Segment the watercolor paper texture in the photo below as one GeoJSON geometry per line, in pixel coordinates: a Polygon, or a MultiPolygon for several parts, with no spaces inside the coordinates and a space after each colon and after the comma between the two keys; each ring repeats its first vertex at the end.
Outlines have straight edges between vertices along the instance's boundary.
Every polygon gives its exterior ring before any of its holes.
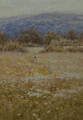
{"type": "Polygon", "coordinates": [[[0,120],[83,120],[83,0],[0,0],[0,120]]]}
{"type": "Polygon", "coordinates": [[[35,14],[47,12],[54,12],[58,11],[59,12],[74,13],[83,13],[83,0],[0,0],[0,17],[16,16],[18,15],[27,14],[35,14]]]}

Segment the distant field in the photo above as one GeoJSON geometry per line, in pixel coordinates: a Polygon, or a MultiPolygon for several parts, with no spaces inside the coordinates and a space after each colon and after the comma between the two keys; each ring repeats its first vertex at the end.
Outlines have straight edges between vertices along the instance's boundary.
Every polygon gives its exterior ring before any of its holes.
{"type": "Polygon", "coordinates": [[[81,53],[53,53],[38,53],[44,48],[29,48],[29,53],[25,53],[7,52],[0,52],[0,120],[82,120],[83,118],[83,54],[81,53]],[[37,61],[35,63],[33,60],[34,55],[35,56],[37,57],[37,61]]]}
{"type": "Polygon", "coordinates": [[[47,70],[50,71],[51,71],[53,77],[55,77],[62,78],[60,77],[69,78],[67,79],[72,78],[79,78],[77,79],[82,78],[83,80],[83,54],[81,53],[56,53],[58,52],[54,53],[55,52],[49,53],[37,53],[40,52],[42,50],[44,49],[42,48],[29,48],[29,53],[23,53],[7,52],[1,52],[0,55],[0,71],[2,71],[4,72],[1,72],[1,76],[0,76],[1,78],[5,77],[5,73],[7,78],[12,76],[12,80],[13,78],[13,74],[17,79],[19,75],[16,74],[23,74],[24,78],[27,75],[30,70],[28,69],[34,69],[34,73],[37,69],[44,67],[47,67],[47,70]],[[33,62],[33,57],[36,56],[37,58],[37,63],[33,62]],[[24,74],[23,72],[24,70],[24,74]],[[2,75],[3,73],[3,77],[2,75]]]}
{"type": "Polygon", "coordinates": [[[28,47],[28,49],[29,53],[33,53],[33,54],[41,52],[44,48],[45,47],[28,47]]]}

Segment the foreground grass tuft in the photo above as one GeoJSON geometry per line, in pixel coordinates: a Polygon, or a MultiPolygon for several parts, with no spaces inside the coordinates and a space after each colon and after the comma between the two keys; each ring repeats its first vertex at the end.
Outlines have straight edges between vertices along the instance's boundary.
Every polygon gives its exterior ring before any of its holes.
{"type": "Polygon", "coordinates": [[[22,81],[17,81],[19,82],[11,83],[0,83],[0,119],[3,120],[40,120],[82,120],[83,116],[83,87],[80,87],[72,89],[64,89],[63,87],[59,89],[58,87],[57,89],[52,91],[50,88],[50,85],[51,85],[52,89],[54,86],[54,84],[49,84],[49,85],[45,87],[42,87],[42,84],[39,85],[31,81],[30,81],[26,83],[22,81]]]}

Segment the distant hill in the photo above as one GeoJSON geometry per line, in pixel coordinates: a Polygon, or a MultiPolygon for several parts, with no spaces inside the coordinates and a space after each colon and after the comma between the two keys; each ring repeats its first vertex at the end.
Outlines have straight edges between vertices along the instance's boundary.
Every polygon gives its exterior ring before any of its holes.
{"type": "Polygon", "coordinates": [[[42,34],[43,34],[49,31],[55,31],[59,33],[64,33],[71,29],[74,29],[78,31],[79,32],[83,32],[83,15],[70,14],[58,13],[46,13],[37,15],[30,16],[26,15],[14,17],[6,18],[0,18],[0,31],[5,32],[10,35],[16,36],[21,29],[35,29],[41,33],[42,34]]]}

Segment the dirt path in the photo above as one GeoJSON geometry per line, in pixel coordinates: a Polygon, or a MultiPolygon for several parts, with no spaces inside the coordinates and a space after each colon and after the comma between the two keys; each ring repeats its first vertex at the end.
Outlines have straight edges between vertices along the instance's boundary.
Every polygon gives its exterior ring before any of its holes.
{"type": "Polygon", "coordinates": [[[44,48],[42,47],[28,47],[29,54],[30,53],[37,53],[41,52],[44,48]]]}

